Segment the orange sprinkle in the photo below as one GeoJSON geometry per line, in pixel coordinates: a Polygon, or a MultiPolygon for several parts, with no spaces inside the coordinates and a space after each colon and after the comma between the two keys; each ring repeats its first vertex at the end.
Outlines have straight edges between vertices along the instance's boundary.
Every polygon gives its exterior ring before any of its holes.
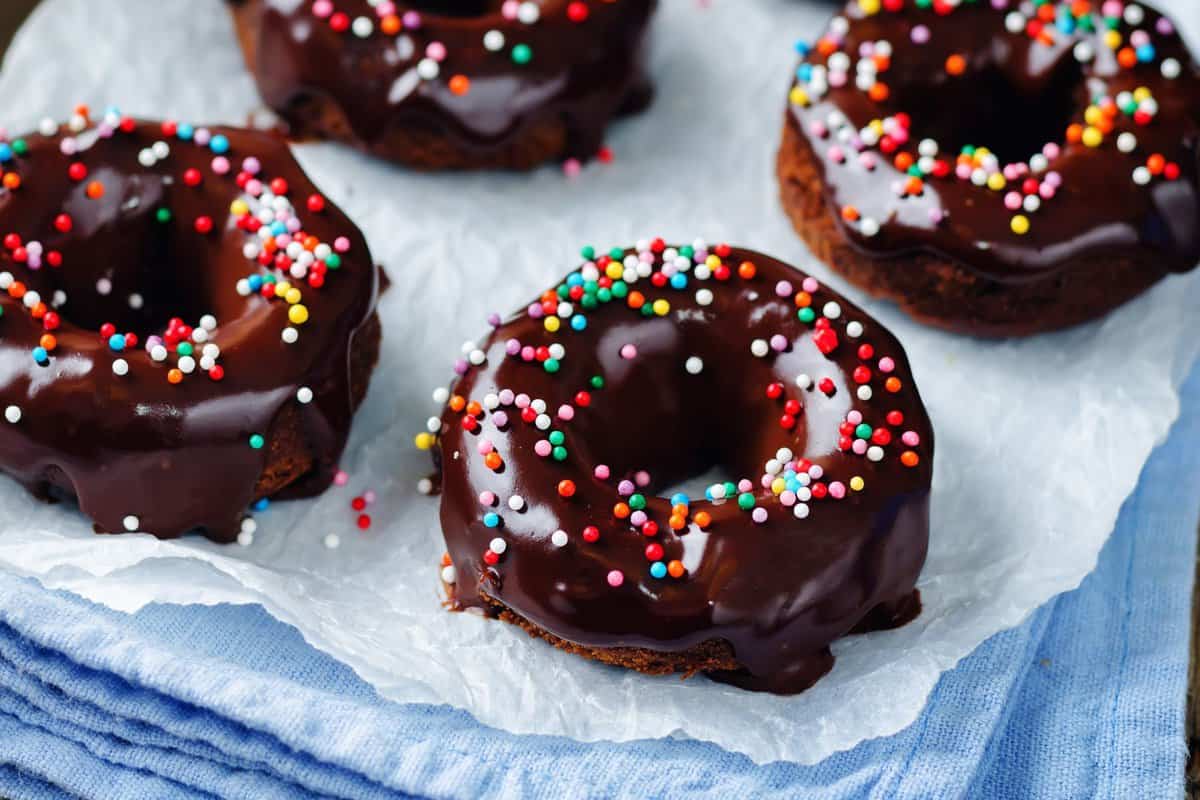
{"type": "Polygon", "coordinates": [[[466,407],[466,399],[460,395],[453,395],[449,401],[449,405],[452,410],[456,412],[460,412],[466,407]]]}
{"type": "Polygon", "coordinates": [[[910,176],[906,182],[905,189],[907,194],[912,195],[918,195],[922,194],[924,185],[923,180],[915,176],[910,176]]]}
{"type": "Polygon", "coordinates": [[[625,519],[629,517],[631,513],[630,507],[626,503],[620,502],[613,506],[613,515],[619,519],[625,519]]]}
{"type": "Polygon", "coordinates": [[[915,467],[919,462],[919,456],[913,451],[909,450],[902,453],[900,459],[902,464],[907,467],[915,467]]]}
{"type": "Polygon", "coordinates": [[[795,295],[795,302],[796,306],[802,308],[809,307],[812,303],[812,297],[808,292],[802,291],[795,295]]]}
{"type": "Polygon", "coordinates": [[[901,152],[896,155],[894,159],[894,164],[897,169],[903,172],[908,170],[914,164],[914,159],[910,152],[901,152]]]}
{"type": "Polygon", "coordinates": [[[821,55],[828,56],[835,52],[839,46],[834,40],[828,37],[823,37],[816,43],[816,49],[821,55]]]}
{"type": "Polygon", "coordinates": [[[503,459],[497,452],[493,451],[484,456],[484,463],[489,469],[498,470],[503,464],[503,459]]]}
{"type": "Polygon", "coordinates": [[[175,367],[168,372],[167,378],[169,383],[174,384],[179,384],[183,379],[183,372],[175,367]]]}
{"type": "Polygon", "coordinates": [[[888,378],[885,382],[885,387],[888,392],[895,393],[901,389],[902,384],[899,378],[893,376],[888,378]]]}
{"type": "Polygon", "coordinates": [[[57,345],[57,340],[54,335],[47,333],[40,336],[39,345],[48,351],[53,351],[57,345]]]}
{"type": "Polygon", "coordinates": [[[93,181],[88,183],[85,191],[88,198],[93,199],[100,199],[104,194],[104,185],[99,181],[93,181]]]}
{"type": "Polygon", "coordinates": [[[1133,67],[1137,64],[1137,56],[1135,50],[1129,47],[1123,47],[1117,54],[1118,63],[1124,68],[1129,69],[1133,67]]]}
{"type": "Polygon", "coordinates": [[[681,516],[686,517],[688,509],[687,505],[680,503],[673,506],[671,511],[672,515],[677,516],[681,516]]]}
{"type": "Polygon", "coordinates": [[[711,515],[705,511],[699,511],[693,516],[693,520],[698,527],[705,530],[711,523],[711,515]]]}
{"type": "Polygon", "coordinates": [[[682,530],[686,525],[686,518],[678,515],[672,515],[669,519],[669,527],[673,530],[682,530]]]}
{"type": "Polygon", "coordinates": [[[386,35],[393,36],[400,32],[402,25],[400,16],[392,14],[384,17],[381,21],[380,28],[386,35]]]}
{"type": "Polygon", "coordinates": [[[1048,23],[1054,22],[1056,10],[1053,4],[1048,3],[1039,7],[1037,11],[1037,15],[1041,21],[1048,23]]]}
{"type": "Polygon", "coordinates": [[[890,67],[890,57],[885,55],[880,55],[876,54],[873,58],[877,73],[881,73],[887,71],[890,67]]]}
{"type": "Polygon", "coordinates": [[[476,417],[480,416],[483,410],[481,404],[476,401],[471,401],[466,408],[467,413],[471,416],[476,417]]]}
{"type": "Polygon", "coordinates": [[[21,178],[17,173],[13,172],[4,173],[3,180],[3,184],[6,189],[15,190],[21,186],[21,178]]]}
{"type": "Polygon", "coordinates": [[[449,88],[453,94],[461,96],[467,94],[470,89],[470,80],[466,75],[456,74],[450,78],[448,84],[449,88]]]}
{"type": "Polygon", "coordinates": [[[48,309],[44,302],[39,301],[30,311],[31,315],[34,319],[43,319],[48,309]]]}
{"type": "Polygon", "coordinates": [[[743,261],[739,266],[738,273],[741,278],[745,280],[751,280],[756,274],[756,267],[751,261],[743,261]]]}
{"type": "Polygon", "coordinates": [[[876,102],[883,102],[889,97],[890,91],[887,85],[881,82],[875,82],[868,91],[868,96],[876,102]]]}
{"type": "Polygon", "coordinates": [[[319,245],[320,241],[317,236],[311,236],[304,237],[303,244],[304,249],[308,251],[313,251],[319,245]]]}
{"type": "Polygon", "coordinates": [[[8,289],[8,294],[15,299],[20,299],[25,295],[26,291],[25,285],[21,281],[13,282],[8,289]]]}
{"type": "Polygon", "coordinates": [[[1081,124],[1076,123],[1069,125],[1066,131],[1066,140],[1070,143],[1077,143],[1081,141],[1083,132],[1083,127],[1081,124]]]}
{"type": "Polygon", "coordinates": [[[953,54],[946,59],[945,66],[946,72],[953,76],[960,76],[966,71],[967,63],[965,58],[960,54],[953,54]]]}
{"type": "Polygon", "coordinates": [[[841,215],[843,219],[849,222],[853,222],[858,220],[860,215],[856,207],[851,205],[842,206],[841,215]]]}
{"type": "Polygon", "coordinates": [[[679,578],[683,576],[686,571],[681,561],[677,560],[673,560],[668,563],[668,574],[674,578],[679,578]]]}
{"type": "Polygon", "coordinates": [[[1160,175],[1165,168],[1166,162],[1163,155],[1156,153],[1150,156],[1147,160],[1146,165],[1151,174],[1156,175],[1160,175]]]}
{"type": "Polygon", "coordinates": [[[441,566],[451,566],[452,562],[448,552],[443,552],[441,559],[441,566]]]}
{"type": "Polygon", "coordinates": [[[640,309],[645,303],[645,298],[640,292],[634,291],[629,294],[627,301],[628,306],[633,309],[640,309]]]}

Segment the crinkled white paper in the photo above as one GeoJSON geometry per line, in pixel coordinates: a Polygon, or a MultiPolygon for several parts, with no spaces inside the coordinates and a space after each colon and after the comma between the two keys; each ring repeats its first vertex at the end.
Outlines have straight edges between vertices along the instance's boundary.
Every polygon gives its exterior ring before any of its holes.
{"type": "MultiPolygon", "coordinates": [[[[1105,320],[1063,334],[989,344],[921,328],[884,303],[865,302],[905,342],[938,434],[930,555],[920,584],[926,610],[908,627],[839,641],[836,668],[813,689],[795,698],[749,693],[701,679],[650,678],[565,655],[509,626],[441,610],[436,565],[442,550],[436,501],[417,494],[416,482],[430,471],[428,456],[413,449],[412,435],[434,409],[429,390],[447,381],[461,341],[484,333],[487,312],[513,309],[576,265],[579,246],[627,244],[642,236],[736,242],[776,255],[824,278],[830,272],[810,256],[779,210],[773,166],[796,39],[815,37],[835,4],[781,0],[666,0],[658,23],[653,70],[660,91],[649,112],[616,125],[610,136],[616,163],[590,165],[573,181],[552,165],[532,174],[426,175],[388,166],[332,145],[304,145],[297,153],[317,182],[359,222],[394,283],[382,302],[386,348],[344,461],[352,482],[315,500],[276,504],[258,516],[259,531],[251,547],[220,547],[201,540],[161,542],[147,536],[96,537],[78,513],[39,503],[0,477],[0,566],[126,611],[151,603],[261,603],[318,647],[347,663],[389,699],[452,704],[503,730],[616,741],[683,733],[762,760],[812,761],[912,723],[939,676],[990,635],[1017,624],[1047,598],[1073,588],[1090,571],[1148,454],[1178,414],[1178,385],[1196,355],[1200,274],[1173,278],[1105,320]],[[368,489],[378,494],[371,531],[358,532],[348,501],[368,489]],[[340,548],[326,549],[327,534],[340,536],[340,548]]],[[[147,116],[242,124],[260,106],[220,0],[48,0],[20,34],[0,76],[3,121],[19,132],[47,114],[63,119],[80,100],[147,116]]],[[[1194,38],[1200,25],[1191,0],[1171,3],[1194,38]]]]}

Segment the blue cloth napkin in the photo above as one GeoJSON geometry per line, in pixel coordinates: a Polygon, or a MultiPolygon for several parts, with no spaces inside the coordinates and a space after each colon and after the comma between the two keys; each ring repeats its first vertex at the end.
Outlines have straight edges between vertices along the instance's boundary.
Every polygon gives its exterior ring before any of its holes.
{"type": "Polygon", "coordinates": [[[940,681],[919,720],[895,736],[868,741],[810,768],[782,762],[761,766],[707,743],[676,739],[587,745],[556,737],[516,736],[480,726],[465,713],[444,707],[383,702],[346,667],[307,646],[296,630],[271,618],[258,606],[152,606],[129,616],[0,573],[0,795],[12,798],[224,798],[563,797],[1074,798],[1171,797],[1181,793],[1185,758],[1184,715],[1190,609],[1200,492],[1200,369],[1195,369],[1184,390],[1183,411],[1169,442],[1154,453],[1096,568],[1079,589],[1050,601],[1020,627],[994,636],[940,681]]]}

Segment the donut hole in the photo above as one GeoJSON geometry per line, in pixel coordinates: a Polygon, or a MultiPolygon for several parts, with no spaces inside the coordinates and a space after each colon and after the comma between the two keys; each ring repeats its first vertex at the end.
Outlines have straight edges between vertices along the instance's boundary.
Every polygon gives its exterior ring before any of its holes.
{"type": "Polygon", "coordinates": [[[484,16],[494,13],[499,12],[503,4],[502,0],[414,0],[406,4],[414,10],[435,15],[467,18],[484,16]]]}
{"type": "Polygon", "coordinates": [[[141,339],[164,330],[172,317],[179,317],[192,326],[206,313],[224,320],[244,313],[248,301],[234,293],[229,272],[219,266],[223,261],[236,269],[239,258],[248,273],[249,266],[240,253],[221,252],[234,246],[215,234],[202,238],[194,229],[194,219],[183,211],[197,204],[195,199],[178,196],[187,190],[150,173],[123,174],[108,168],[97,168],[92,175],[107,187],[103,198],[89,198],[80,184],[70,190],[61,207],[73,220],[72,231],[47,238],[44,246],[61,252],[64,266],[28,272],[28,283],[49,302],[61,291],[66,299],[57,309],[63,323],[86,330],[96,330],[110,322],[122,333],[134,333],[141,339]],[[161,209],[179,209],[168,220],[160,217],[161,209]]]}
{"type": "Polygon", "coordinates": [[[1004,62],[990,60],[965,75],[945,80],[935,87],[914,84],[902,87],[896,94],[897,108],[908,111],[914,121],[914,134],[918,139],[931,138],[937,141],[942,153],[957,154],[966,146],[988,147],[1002,163],[1023,162],[1042,150],[1047,143],[1060,142],[1087,93],[1081,67],[1074,58],[1062,60],[1034,85],[1021,85],[1004,62]]]}

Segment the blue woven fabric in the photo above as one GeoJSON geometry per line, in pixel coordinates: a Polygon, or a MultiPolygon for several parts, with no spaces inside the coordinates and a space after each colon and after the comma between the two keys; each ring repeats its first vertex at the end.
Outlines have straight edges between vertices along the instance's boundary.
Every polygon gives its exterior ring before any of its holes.
{"type": "Polygon", "coordinates": [[[255,607],[151,606],[134,615],[120,614],[0,573],[0,795],[13,798],[221,798],[563,797],[1112,798],[1179,796],[1185,760],[1184,715],[1189,617],[1200,487],[1200,376],[1197,368],[1185,387],[1182,414],[1169,442],[1154,453],[1094,571],[1079,589],[1050,601],[1019,628],[996,635],[941,680],[919,720],[895,736],[869,741],[810,768],[784,763],[761,766],[709,744],[677,740],[585,745],[557,737],[515,736],[480,726],[460,710],[383,702],[345,666],[307,647],[297,632],[255,607]]]}

